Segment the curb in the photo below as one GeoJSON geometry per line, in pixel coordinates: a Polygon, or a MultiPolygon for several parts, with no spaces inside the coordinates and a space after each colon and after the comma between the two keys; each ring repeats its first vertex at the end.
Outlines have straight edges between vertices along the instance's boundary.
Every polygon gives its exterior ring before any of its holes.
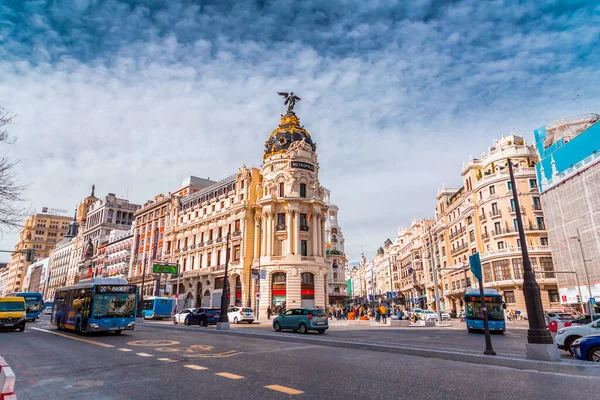
{"type": "Polygon", "coordinates": [[[0,400],[16,400],[17,398],[14,392],[16,377],[14,373],[4,359],[5,358],[0,357],[0,400]]]}
{"type": "Polygon", "coordinates": [[[522,370],[551,373],[557,373],[570,375],[600,377],[600,365],[583,361],[565,361],[555,362],[530,360],[520,356],[507,354],[500,354],[496,356],[488,356],[478,352],[470,351],[453,351],[428,347],[421,347],[415,346],[411,347],[392,345],[376,344],[357,341],[346,341],[327,338],[248,331],[240,329],[225,331],[219,331],[211,329],[205,329],[199,330],[192,327],[160,325],[145,325],[144,328],[172,329],[181,330],[192,330],[200,333],[225,335],[267,339],[288,342],[310,343],[325,346],[375,351],[463,362],[473,364],[504,367],[522,370]]]}

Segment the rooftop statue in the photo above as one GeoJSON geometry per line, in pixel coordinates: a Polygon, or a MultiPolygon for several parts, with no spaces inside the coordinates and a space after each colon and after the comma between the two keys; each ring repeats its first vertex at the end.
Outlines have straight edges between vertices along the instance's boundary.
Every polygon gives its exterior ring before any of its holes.
{"type": "Polygon", "coordinates": [[[288,105],[288,109],[287,112],[289,113],[293,112],[293,109],[296,103],[296,102],[301,101],[301,98],[297,96],[292,92],[277,92],[277,94],[285,98],[284,105],[288,105]]]}

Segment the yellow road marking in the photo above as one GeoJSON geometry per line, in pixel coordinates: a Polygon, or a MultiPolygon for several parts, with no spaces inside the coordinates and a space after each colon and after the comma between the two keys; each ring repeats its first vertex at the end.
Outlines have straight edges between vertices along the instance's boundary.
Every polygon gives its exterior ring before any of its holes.
{"type": "Polygon", "coordinates": [[[111,348],[115,347],[115,346],[92,340],[73,336],[68,334],[61,333],[38,328],[34,327],[31,328],[31,329],[52,334],[63,337],[73,340],[79,341],[107,348],[111,348]]]}
{"type": "Polygon", "coordinates": [[[243,354],[243,352],[239,352],[235,350],[231,350],[229,351],[220,353],[210,354],[185,354],[185,357],[190,358],[215,358],[228,357],[240,354],[243,354]]]}
{"type": "Polygon", "coordinates": [[[125,352],[129,352],[133,351],[133,350],[126,348],[120,348],[117,350],[125,352]]]}
{"type": "Polygon", "coordinates": [[[197,365],[191,364],[187,365],[184,365],[184,367],[195,370],[204,370],[208,369],[208,368],[197,365]]]}
{"type": "Polygon", "coordinates": [[[222,373],[216,373],[215,375],[221,376],[226,378],[235,380],[245,378],[242,376],[233,374],[225,372],[220,372],[222,373]]]}
{"type": "Polygon", "coordinates": [[[266,388],[277,391],[292,395],[295,395],[305,393],[302,391],[283,386],[277,385],[270,385],[264,387],[266,388]]]}
{"type": "Polygon", "coordinates": [[[154,356],[152,354],[144,353],[136,353],[136,355],[143,357],[150,357],[154,356]]]}
{"type": "Polygon", "coordinates": [[[173,360],[169,358],[159,358],[156,360],[167,362],[176,362],[176,360],[173,360]]]}

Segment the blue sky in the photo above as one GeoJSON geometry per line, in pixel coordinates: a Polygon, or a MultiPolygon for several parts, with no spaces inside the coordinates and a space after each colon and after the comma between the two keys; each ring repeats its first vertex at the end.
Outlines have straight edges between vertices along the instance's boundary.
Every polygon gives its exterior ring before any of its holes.
{"type": "MultiPolygon", "coordinates": [[[[1,151],[23,160],[19,167],[19,180],[30,185],[27,195],[34,207],[74,208],[95,182],[98,194],[113,192],[138,203],[176,188],[188,174],[216,179],[230,175],[242,164],[260,167],[264,141],[275,127],[284,108],[275,92],[293,90],[303,98],[296,111],[318,145],[322,184],[332,190],[332,200],[340,206],[340,219],[352,261],[359,258],[362,245],[368,257],[411,218],[432,216],[438,187],[459,185],[462,162],[481,154],[498,138],[514,130],[532,142],[532,130],[553,119],[598,110],[600,6],[594,1],[546,1],[544,5],[503,1],[238,1],[29,1],[7,0],[0,2],[0,104],[18,115],[9,130],[19,141],[1,151]]],[[[0,248],[12,248],[18,237],[15,232],[6,232],[0,240],[0,248]]]]}

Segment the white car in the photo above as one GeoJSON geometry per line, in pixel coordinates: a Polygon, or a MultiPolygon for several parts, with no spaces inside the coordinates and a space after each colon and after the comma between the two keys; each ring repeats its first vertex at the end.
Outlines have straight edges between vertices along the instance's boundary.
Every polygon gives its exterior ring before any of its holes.
{"type": "Polygon", "coordinates": [[[423,310],[421,314],[421,319],[427,321],[437,321],[438,317],[437,312],[435,312],[431,310],[423,310]]]}
{"type": "Polygon", "coordinates": [[[451,319],[450,314],[444,311],[441,311],[441,317],[442,321],[450,321],[451,319]]]}
{"type": "Polygon", "coordinates": [[[189,314],[194,312],[195,308],[185,308],[180,311],[173,316],[172,319],[174,324],[183,323],[185,323],[185,319],[188,315],[189,314]]]}
{"type": "Polygon", "coordinates": [[[558,348],[563,350],[568,351],[572,354],[571,345],[576,339],[590,335],[600,334],[600,320],[596,320],[586,325],[575,325],[559,329],[556,337],[556,341],[558,348]]]}
{"type": "Polygon", "coordinates": [[[240,322],[245,321],[250,324],[254,321],[255,317],[252,309],[250,308],[235,307],[231,307],[227,312],[229,322],[232,322],[236,324],[240,322]]]}

